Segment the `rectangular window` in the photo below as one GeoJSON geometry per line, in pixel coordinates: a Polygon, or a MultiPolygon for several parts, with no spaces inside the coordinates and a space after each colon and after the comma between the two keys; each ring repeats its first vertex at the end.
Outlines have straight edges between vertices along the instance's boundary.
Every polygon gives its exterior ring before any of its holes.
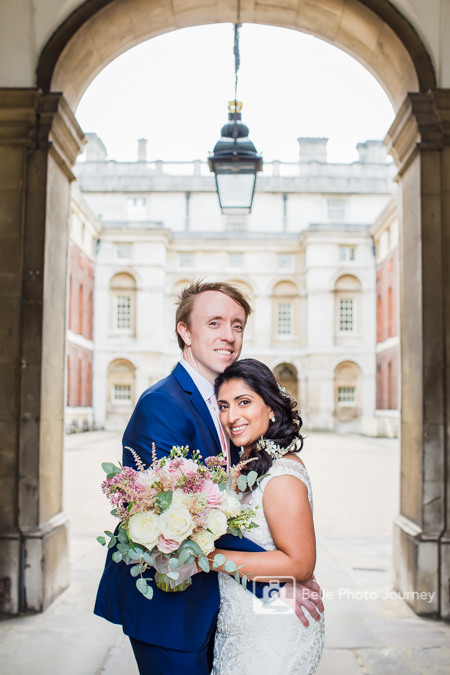
{"type": "Polygon", "coordinates": [[[292,335],[292,303],[279,303],[278,306],[277,329],[278,335],[292,335]]]}
{"type": "Polygon", "coordinates": [[[123,329],[127,330],[131,329],[131,296],[116,296],[115,301],[115,329],[123,329]]]}
{"type": "Polygon", "coordinates": [[[356,251],[355,247],[351,246],[340,246],[339,249],[339,257],[341,261],[354,261],[356,258],[356,251]]]}
{"type": "Polygon", "coordinates": [[[187,252],[183,252],[179,254],[179,266],[185,268],[192,268],[194,263],[194,258],[192,253],[187,252]]]}
{"type": "Polygon", "coordinates": [[[117,243],[115,246],[116,257],[119,259],[127,260],[131,259],[132,255],[132,244],[128,243],[117,243]]]}
{"type": "Polygon", "coordinates": [[[281,270],[293,270],[294,266],[294,256],[290,254],[279,254],[278,257],[278,269],[281,270]]]}
{"type": "Polygon", "coordinates": [[[348,299],[343,299],[341,298],[339,302],[339,330],[343,332],[350,332],[354,330],[354,321],[353,300],[352,298],[348,299]]]}
{"type": "Polygon", "coordinates": [[[345,216],[345,200],[335,200],[331,199],[327,201],[327,211],[328,219],[336,221],[337,220],[342,220],[345,216]]]}
{"type": "Polygon", "coordinates": [[[124,384],[120,385],[115,384],[113,387],[113,402],[131,401],[131,385],[124,384]]]}
{"type": "Polygon", "coordinates": [[[145,220],[147,213],[147,203],[146,198],[134,197],[132,198],[128,198],[127,203],[127,215],[130,220],[145,220]]]}
{"type": "Polygon", "coordinates": [[[356,405],[356,387],[338,387],[338,403],[345,405],[356,405]]]}
{"type": "Polygon", "coordinates": [[[228,263],[230,268],[235,268],[233,269],[239,268],[240,270],[243,266],[243,261],[244,257],[243,253],[229,253],[228,256],[228,263]]]}

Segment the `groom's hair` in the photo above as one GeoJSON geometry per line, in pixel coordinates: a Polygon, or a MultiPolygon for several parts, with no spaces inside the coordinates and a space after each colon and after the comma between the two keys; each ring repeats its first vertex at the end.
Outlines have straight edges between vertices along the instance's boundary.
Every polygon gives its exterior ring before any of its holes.
{"type": "Polygon", "coordinates": [[[177,331],[178,322],[184,322],[190,329],[190,321],[195,297],[201,293],[208,291],[214,291],[223,293],[242,306],[244,310],[246,321],[252,310],[248,299],[243,292],[231,284],[226,282],[205,282],[200,279],[186,287],[179,293],[175,321],[175,329],[179,346],[182,351],[185,347],[185,343],[177,331]]]}

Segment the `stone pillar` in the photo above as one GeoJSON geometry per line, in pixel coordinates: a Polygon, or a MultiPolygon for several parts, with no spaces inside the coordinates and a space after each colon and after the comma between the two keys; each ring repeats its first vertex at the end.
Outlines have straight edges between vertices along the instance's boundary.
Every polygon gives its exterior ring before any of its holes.
{"type": "Polygon", "coordinates": [[[450,620],[450,492],[449,463],[450,381],[449,372],[450,350],[450,90],[437,90],[422,94],[410,94],[405,101],[387,135],[386,142],[398,166],[400,239],[399,244],[400,267],[401,423],[401,479],[400,512],[394,526],[394,581],[396,589],[406,595],[407,601],[418,614],[439,616],[450,620]]]}
{"type": "Polygon", "coordinates": [[[62,460],[63,440],[66,291],[71,168],[83,144],[83,134],[61,94],[44,94],[32,89],[2,89],[0,99],[0,326],[1,342],[0,361],[2,376],[0,380],[0,612],[6,614],[43,610],[68,583],[67,523],[62,511],[62,460]]]}

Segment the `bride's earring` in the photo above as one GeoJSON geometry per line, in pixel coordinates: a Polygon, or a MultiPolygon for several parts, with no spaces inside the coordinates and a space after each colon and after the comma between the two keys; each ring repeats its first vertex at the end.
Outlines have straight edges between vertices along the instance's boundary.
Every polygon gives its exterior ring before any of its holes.
{"type": "Polygon", "coordinates": [[[276,419],[274,415],[273,413],[270,419],[270,420],[273,424],[276,420],[276,419]]]}

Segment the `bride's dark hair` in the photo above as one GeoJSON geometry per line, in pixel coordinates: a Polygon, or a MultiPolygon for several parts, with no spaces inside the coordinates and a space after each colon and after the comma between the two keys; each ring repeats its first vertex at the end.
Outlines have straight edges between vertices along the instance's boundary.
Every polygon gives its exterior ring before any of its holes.
{"type": "MultiPolygon", "coordinates": [[[[263,399],[264,403],[272,409],[275,418],[275,422],[270,421],[265,437],[270,439],[283,448],[287,447],[295,438],[300,438],[300,449],[303,445],[303,439],[300,433],[302,422],[295,399],[285,392],[281,390],[271,370],[263,363],[254,359],[242,359],[228,366],[223,373],[218,376],[215,381],[215,391],[218,399],[218,393],[223,383],[236,379],[243,379],[249,387],[263,399]]],[[[246,464],[241,469],[241,474],[245,474],[255,470],[259,476],[265,474],[272,465],[273,461],[272,457],[264,450],[256,451],[256,442],[248,455],[255,460],[246,464]]]]}

